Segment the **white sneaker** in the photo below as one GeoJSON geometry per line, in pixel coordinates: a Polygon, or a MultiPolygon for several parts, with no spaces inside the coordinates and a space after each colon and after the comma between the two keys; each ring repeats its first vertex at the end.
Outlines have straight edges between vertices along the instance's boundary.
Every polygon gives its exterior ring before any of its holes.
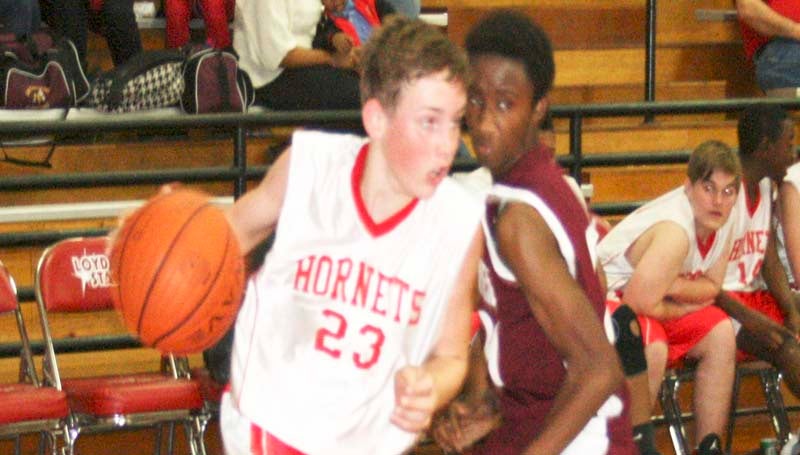
{"type": "Polygon", "coordinates": [[[786,444],[783,447],[779,455],[796,455],[800,454],[800,445],[799,441],[798,434],[790,433],[789,437],[786,444]]]}

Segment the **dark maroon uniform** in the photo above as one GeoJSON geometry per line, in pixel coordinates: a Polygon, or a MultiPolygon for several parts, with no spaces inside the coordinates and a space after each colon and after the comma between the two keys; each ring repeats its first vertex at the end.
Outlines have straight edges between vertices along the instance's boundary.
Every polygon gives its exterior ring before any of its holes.
{"type": "MultiPolygon", "coordinates": [[[[509,201],[522,202],[533,206],[543,217],[555,236],[572,275],[582,287],[600,319],[604,321],[605,299],[594,268],[594,261],[587,245],[587,234],[590,224],[586,213],[565,181],[562,169],[557,165],[549,148],[539,146],[522,157],[507,174],[495,183],[488,200],[486,224],[487,244],[481,269],[482,320],[488,336],[486,351],[493,380],[502,386],[501,401],[504,424],[473,449],[475,454],[519,454],[542,430],[545,418],[565,378],[566,366],[533,315],[528,302],[510,271],[500,261],[492,235],[494,221],[502,204],[509,201]],[[496,323],[496,327],[485,327],[491,319],[496,323]]],[[[606,402],[565,453],[593,453],[636,454],[627,409],[627,391],[623,388],[606,402]]]]}

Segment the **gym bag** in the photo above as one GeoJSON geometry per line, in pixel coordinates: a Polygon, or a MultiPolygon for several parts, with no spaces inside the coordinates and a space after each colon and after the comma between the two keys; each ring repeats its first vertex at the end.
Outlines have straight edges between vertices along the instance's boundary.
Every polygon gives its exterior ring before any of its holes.
{"type": "Polygon", "coordinates": [[[112,70],[101,74],[94,82],[91,92],[91,103],[98,111],[119,113],[174,106],[180,102],[184,87],[182,68],[184,57],[180,50],[163,50],[143,51],[112,70]]]}
{"type": "Polygon", "coordinates": [[[204,113],[235,112],[246,112],[249,106],[253,104],[254,96],[252,84],[248,75],[238,65],[238,60],[235,54],[231,52],[205,47],[198,50],[196,47],[188,50],[186,59],[183,69],[185,88],[181,101],[181,106],[184,112],[193,114],[204,113]]]}
{"type": "Polygon", "coordinates": [[[39,109],[66,108],[78,105],[89,93],[89,83],[82,69],[76,48],[70,40],[62,37],[57,38],[46,32],[38,32],[22,41],[8,34],[0,36],[0,101],[2,108],[13,109],[39,109]]]}

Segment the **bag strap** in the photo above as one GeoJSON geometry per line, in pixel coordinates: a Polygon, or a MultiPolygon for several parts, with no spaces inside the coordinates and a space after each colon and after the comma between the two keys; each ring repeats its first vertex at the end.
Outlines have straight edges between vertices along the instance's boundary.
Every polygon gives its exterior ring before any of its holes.
{"type": "Polygon", "coordinates": [[[232,104],[230,100],[231,91],[226,63],[227,55],[221,51],[216,51],[217,61],[216,67],[218,80],[220,81],[220,86],[222,94],[222,103],[224,111],[228,111],[232,110],[232,104]]]}

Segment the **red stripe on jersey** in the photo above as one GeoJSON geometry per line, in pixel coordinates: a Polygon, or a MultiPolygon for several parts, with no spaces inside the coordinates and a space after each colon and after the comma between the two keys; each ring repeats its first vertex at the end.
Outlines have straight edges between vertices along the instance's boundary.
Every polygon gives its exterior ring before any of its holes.
{"type": "Polygon", "coordinates": [[[264,455],[263,446],[264,446],[263,439],[263,432],[261,428],[255,424],[251,424],[251,455],[264,455]]]}
{"type": "Polygon", "coordinates": [[[351,175],[351,188],[359,217],[371,235],[377,237],[390,231],[407,217],[418,203],[418,198],[412,199],[408,204],[393,215],[381,222],[376,222],[371,216],[367,210],[360,191],[360,185],[366,165],[366,160],[369,148],[369,144],[365,144],[360,150],[355,162],[351,175]]]}
{"type": "Polygon", "coordinates": [[[713,246],[716,235],[716,231],[713,231],[708,237],[705,241],[701,240],[698,236],[696,239],[698,249],[702,257],[705,258],[713,246]]]}
{"type": "Polygon", "coordinates": [[[749,216],[752,218],[756,211],[761,201],[761,194],[760,189],[756,186],[756,192],[753,199],[750,198],[746,190],[745,191],[745,199],[748,212],[749,216]]]}

